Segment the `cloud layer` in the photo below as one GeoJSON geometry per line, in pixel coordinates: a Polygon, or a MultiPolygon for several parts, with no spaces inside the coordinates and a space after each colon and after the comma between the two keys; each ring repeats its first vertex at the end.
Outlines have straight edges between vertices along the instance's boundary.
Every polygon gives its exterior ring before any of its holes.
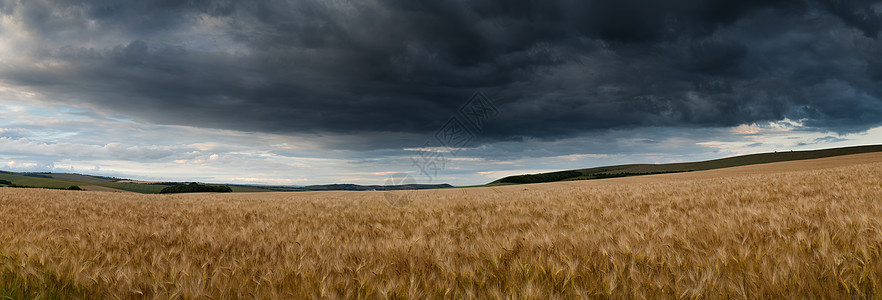
{"type": "Polygon", "coordinates": [[[148,179],[280,184],[341,183],[382,184],[388,174],[407,172],[423,183],[479,184],[507,175],[623,163],[657,163],[697,160],[764,151],[819,148],[874,143],[882,139],[882,1],[838,0],[767,1],[666,0],[654,1],[492,0],[452,1],[379,0],[154,1],[0,0],[0,168],[21,171],[69,171],[148,179]],[[477,90],[492,98],[499,112],[472,141],[450,149],[426,143],[477,90]],[[422,151],[445,154],[449,164],[434,177],[422,177],[411,159],[422,151]]]}
{"type": "Polygon", "coordinates": [[[648,127],[722,127],[786,119],[801,120],[806,127],[843,133],[863,131],[882,123],[882,48],[879,33],[882,23],[882,1],[488,1],[313,1],[20,1],[0,0],[0,81],[39,93],[41,99],[125,116],[154,123],[289,134],[302,133],[360,136],[364,139],[334,146],[345,149],[371,149],[415,146],[413,137],[431,135],[475,90],[483,90],[500,108],[500,117],[489,125],[479,143],[532,138],[551,140],[607,130],[648,127]]]}

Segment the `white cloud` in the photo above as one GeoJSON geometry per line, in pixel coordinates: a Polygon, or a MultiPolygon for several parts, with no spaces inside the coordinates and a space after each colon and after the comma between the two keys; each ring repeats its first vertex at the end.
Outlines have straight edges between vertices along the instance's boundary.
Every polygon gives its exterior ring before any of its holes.
{"type": "Polygon", "coordinates": [[[9,160],[6,164],[9,170],[32,171],[50,171],[55,168],[54,163],[50,162],[46,163],[47,162],[23,161],[9,160]]]}
{"type": "Polygon", "coordinates": [[[610,155],[604,154],[572,154],[568,155],[556,156],[555,158],[567,160],[572,161],[577,161],[590,158],[590,159],[605,158],[606,158],[610,155]]]}
{"type": "Polygon", "coordinates": [[[65,142],[61,143],[52,143],[33,141],[27,138],[22,138],[0,137],[0,147],[3,153],[12,154],[24,154],[78,158],[113,158],[127,160],[149,160],[165,158],[173,155],[178,148],[171,146],[155,146],[125,145],[118,143],[111,143],[104,145],[77,144],[65,142]]]}
{"type": "Polygon", "coordinates": [[[785,120],[774,122],[770,122],[762,124],[755,123],[749,124],[743,124],[736,127],[731,130],[732,133],[743,135],[750,135],[774,133],[785,132],[792,131],[792,130],[803,126],[802,121],[795,121],[788,119],[783,119],[785,120]]]}
{"type": "Polygon", "coordinates": [[[449,153],[457,151],[467,150],[469,148],[464,148],[444,147],[419,147],[415,148],[405,148],[402,150],[407,151],[422,152],[443,153],[449,153]]]}
{"type": "Polygon", "coordinates": [[[0,89],[0,106],[22,106],[24,113],[0,112],[0,167],[16,171],[42,171],[75,172],[146,180],[173,181],[197,181],[227,183],[287,185],[338,183],[383,184],[390,174],[408,173],[420,183],[450,183],[456,185],[480,184],[511,175],[632,163],[657,163],[702,160],[732,155],[779,150],[818,148],[882,142],[882,127],[864,133],[839,136],[828,133],[804,131],[798,121],[787,120],[765,124],[747,124],[733,128],[690,130],[673,129],[613,131],[605,135],[595,135],[551,141],[504,142],[485,144],[477,148],[459,149],[440,147],[421,147],[361,152],[328,149],[328,145],[349,137],[310,135],[294,136],[152,124],[120,117],[102,115],[83,108],[32,106],[25,102],[5,102],[0,89]],[[409,160],[419,151],[442,153],[447,159],[447,166],[428,178],[409,160]],[[460,150],[457,157],[452,155],[453,150],[460,150]]]}

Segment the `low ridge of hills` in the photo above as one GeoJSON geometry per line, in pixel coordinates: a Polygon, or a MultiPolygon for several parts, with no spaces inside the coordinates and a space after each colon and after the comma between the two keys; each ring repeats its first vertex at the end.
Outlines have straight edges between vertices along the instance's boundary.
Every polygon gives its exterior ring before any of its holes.
{"type": "MultiPolygon", "coordinates": [[[[707,170],[749,165],[820,158],[874,152],[882,152],[882,145],[861,146],[805,151],[788,151],[754,154],[697,162],[661,164],[634,164],[598,167],[543,173],[508,176],[494,181],[484,186],[536,183],[579,180],[586,180],[707,170]]],[[[158,193],[167,187],[179,185],[187,182],[147,182],[111,177],[69,173],[29,172],[16,172],[0,171],[0,186],[67,189],[73,186],[82,187],[87,190],[115,190],[149,194],[158,193]]],[[[292,186],[228,185],[233,192],[323,191],[367,191],[437,189],[454,187],[448,184],[365,185],[347,184],[327,184],[326,185],[292,186]]],[[[208,184],[216,187],[221,184],[208,184]]]]}
{"type": "Polygon", "coordinates": [[[882,152],[882,145],[861,146],[804,151],[788,151],[754,154],[704,161],[696,162],[661,164],[634,164],[609,166],[543,173],[508,176],[494,181],[487,185],[495,185],[537,183],[562,181],[598,179],[658,174],[686,172],[717,169],[749,165],[820,158],[874,152],[882,152]]]}
{"type": "Polygon", "coordinates": [[[449,188],[454,186],[447,184],[416,184],[394,185],[369,185],[365,186],[353,184],[329,184],[327,185],[313,185],[302,187],[302,189],[312,191],[336,190],[357,191],[369,191],[373,190],[377,191],[392,190],[407,190],[430,189],[449,188]]]}
{"type": "MultiPolygon", "coordinates": [[[[115,190],[149,194],[160,193],[164,188],[180,185],[185,185],[189,182],[150,182],[110,177],[71,173],[31,172],[16,172],[0,171],[0,187],[6,186],[57,189],[66,189],[72,186],[77,186],[89,190],[97,190],[102,191],[115,190]]],[[[370,185],[342,184],[312,185],[303,187],[291,186],[238,185],[222,184],[207,184],[211,186],[229,186],[232,192],[266,192],[309,191],[334,191],[409,190],[446,188],[453,187],[448,184],[416,184],[394,185],[370,185]]]]}

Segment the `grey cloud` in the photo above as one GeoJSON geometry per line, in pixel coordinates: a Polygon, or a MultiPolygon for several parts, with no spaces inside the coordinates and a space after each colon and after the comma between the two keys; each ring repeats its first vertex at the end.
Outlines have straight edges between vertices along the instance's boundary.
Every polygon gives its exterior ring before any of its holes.
{"type": "Polygon", "coordinates": [[[155,160],[169,157],[183,150],[177,147],[165,146],[129,146],[118,143],[111,143],[104,145],[99,145],[79,144],[63,142],[64,143],[50,143],[38,141],[33,141],[26,138],[18,138],[0,137],[0,145],[5,153],[24,155],[52,157],[75,158],[110,158],[126,160],[155,160]]]}
{"type": "Polygon", "coordinates": [[[841,138],[830,136],[825,136],[827,137],[817,138],[813,141],[816,143],[832,143],[839,142],[848,141],[848,139],[841,138]]]}
{"type": "Polygon", "coordinates": [[[882,10],[878,9],[879,2],[875,0],[876,7],[870,4],[875,1],[850,1],[826,0],[821,2],[828,11],[840,18],[843,22],[860,30],[869,38],[877,38],[879,32],[882,27],[882,10]]]}
{"type": "Polygon", "coordinates": [[[53,101],[96,108],[152,122],[275,133],[356,136],[331,146],[343,149],[371,149],[413,146],[432,134],[476,89],[486,92],[500,107],[500,116],[489,123],[475,144],[529,139],[552,140],[610,130],[660,126],[682,128],[718,127],[784,119],[805,119],[806,126],[838,132],[858,132],[882,123],[882,67],[878,1],[486,1],[388,1],[142,1],[136,2],[56,1],[0,2],[0,11],[27,25],[23,28],[38,39],[23,41],[35,50],[11,59],[0,70],[1,80],[39,90],[53,101]]]}

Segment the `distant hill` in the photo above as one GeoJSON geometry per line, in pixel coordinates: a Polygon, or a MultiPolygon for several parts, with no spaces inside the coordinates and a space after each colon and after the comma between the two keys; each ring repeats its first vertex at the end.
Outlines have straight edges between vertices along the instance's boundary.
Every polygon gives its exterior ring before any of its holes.
{"type": "Polygon", "coordinates": [[[789,151],[755,154],[697,162],[662,164],[636,164],[609,166],[553,172],[510,176],[493,181],[487,185],[538,183],[547,182],[579,180],[585,180],[644,175],[685,172],[707,170],[739,166],[798,160],[802,160],[874,152],[882,152],[882,145],[872,145],[868,146],[862,146],[805,151],[789,151]]]}
{"type": "MultiPolygon", "coordinates": [[[[28,172],[16,172],[0,171],[0,180],[5,180],[17,186],[58,189],[73,186],[78,186],[85,187],[94,186],[132,192],[150,194],[158,193],[165,188],[181,184],[188,184],[188,182],[146,182],[110,177],[70,173],[28,172]]],[[[291,188],[286,189],[279,187],[267,187],[240,185],[229,185],[233,192],[265,192],[280,191],[303,190],[291,188]]]]}
{"type": "Polygon", "coordinates": [[[0,171],[0,174],[12,175],[16,175],[28,177],[39,178],[53,179],[70,180],[85,181],[106,182],[114,182],[122,180],[120,178],[90,175],[71,173],[62,173],[40,172],[20,172],[18,173],[14,172],[0,171]]]}
{"type": "MultiPolygon", "coordinates": [[[[190,182],[148,182],[117,178],[70,173],[28,172],[17,173],[17,172],[0,171],[0,187],[13,184],[16,186],[61,189],[66,189],[72,186],[94,186],[132,192],[150,194],[159,193],[165,189],[176,186],[190,184],[190,182]]],[[[385,186],[375,185],[366,186],[351,184],[330,184],[328,185],[315,185],[304,187],[276,186],[246,185],[226,185],[234,192],[284,192],[307,191],[330,191],[334,190],[353,191],[386,190],[410,190],[425,189],[448,188],[453,186],[446,184],[416,184],[385,186]]]]}
{"type": "Polygon", "coordinates": [[[0,180],[6,180],[18,186],[45,188],[68,188],[71,186],[96,186],[140,193],[157,193],[161,190],[169,185],[143,184],[120,182],[122,179],[117,178],[79,174],[67,173],[18,173],[14,172],[0,171],[0,180]]]}
{"type": "MultiPolygon", "coordinates": [[[[595,179],[708,170],[747,165],[828,157],[873,152],[882,152],[882,145],[873,145],[808,151],[792,151],[754,154],[699,162],[664,164],[634,164],[589,168],[536,174],[516,175],[496,180],[486,185],[500,185],[595,179]]],[[[93,186],[147,194],[155,194],[168,187],[183,184],[189,184],[189,182],[146,182],[110,177],[68,173],[28,172],[16,172],[0,171],[0,186],[16,186],[66,189],[72,186],[88,187],[93,186]]],[[[248,185],[227,185],[235,192],[326,191],[367,191],[437,189],[454,187],[448,184],[371,185],[341,184],[328,184],[300,187],[248,185]]]]}
{"type": "Polygon", "coordinates": [[[353,184],[330,184],[326,185],[312,185],[303,187],[304,190],[313,191],[328,191],[332,190],[353,191],[369,191],[374,190],[378,191],[391,190],[409,190],[430,189],[449,188],[454,186],[447,184],[417,184],[395,185],[369,185],[365,186],[353,184]]]}

